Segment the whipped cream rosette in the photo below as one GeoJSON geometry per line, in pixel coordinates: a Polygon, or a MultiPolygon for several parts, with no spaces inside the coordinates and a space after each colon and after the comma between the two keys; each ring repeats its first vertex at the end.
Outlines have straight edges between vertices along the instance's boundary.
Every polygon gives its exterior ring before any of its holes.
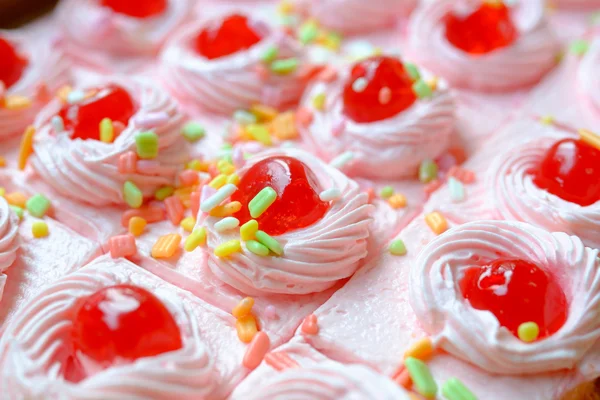
{"type": "Polygon", "coordinates": [[[576,84],[577,92],[581,97],[580,101],[585,109],[592,115],[593,121],[600,121],[600,78],[597,71],[600,66],[600,37],[597,37],[591,44],[588,50],[583,58],[580,62],[576,74],[576,84]]]}
{"type": "Polygon", "coordinates": [[[325,160],[332,160],[345,153],[352,153],[352,161],[342,168],[349,175],[380,179],[390,179],[414,176],[422,160],[437,158],[447,147],[455,122],[455,100],[445,82],[439,81],[425,71],[418,71],[414,65],[407,63],[417,75],[409,76],[399,59],[392,57],[374,57],[353,65],[342,67],[335,75],[324,80],[318,80],[305,92],[301,104],[312,113],[310,123],[299,126],[303,137],[311,144],[311,148],[325,160]],[[395,78],[387,78],[387,86],[376,76],[384,69],[394,70],[395,78]],[[379,100],[373,104],[367,100],[378,85],[383,85],[379,90],[379,100]],[[422,84],[427,91],[420,96],[413,92],[412,85],[422,84]],[[396,109],[379,114],[376,109],[391,106],[396,109]],[[348,98],[348,90],[364,97],[355,99],[348,98]],[[355,79],[355,74],[361,69],[371,71],[355,79]],[[357,110],[358,120],[348,113],[349,108],[357,110]],[[403,105],[395,106],[393,102],[403,102],[407,96],[411,97],[403,105]],[[389,83],[404,78],[408,81],[401,84],[389,83]],[[374,110],[373,115],[367,115],[365,110],[374,110]],[[385,100],[381,95],[386,92],[390,93],[385,100]],[[360,105],[351,105],[350,100],[360,105]],[[435,85],[433,91],[429,85],[435,85]]]}
{"type": "MultiPolygon", "coordinates": [[[[235,334],[230,326],[220,327],[218,322],[227,316],[210,315],[212,310],[187,292],[179,290],[124,259],[114,260],[108,257],[101,257],[82,269],[52,284],[31,298],[5,328],[0,344],[0,382],[4,394],[11,398],[54,398],[71,399],[94,398],[110,399],[137,398],[174,399],[220,398],[226,396],[225,383],[237,377],[231,361],[219,359],[220,344],[216,344],[215,334],[222,335],[219,340],[231,341],[229,350],[243,352],[242,345],[235,342],[235,334]],[[105,324],[118,333],[129,322],[120,315],[126,314],[129,319],[140,309],[150,310],[143,298],[131,296],[131,287],[153,298],[159,305],[153,314],[168,313],[170,322],[180,336],[178,348],[132,359],[117,356],[112,362],[103,364],[83,352],[75,343],[80,340],[81,312],[75,312],[81,302],[88,302],[104,290],[106,297],[94,306],[99,321],[84,321],[90,327],[105,324]],[[203,324],[210,325],[214,333],[205,331],[203,324]],[[130,290],[119,291],[125,284],[130,290]]],[[[158,346],[165,337],[158,336],[147,340],[158,346]]],[[[154,325],[158,335],[164,334],[164,325],[154,325]]],[[[110,354],[116,348],[108,348],[104,354],[110,354]]],[[[131,350],[120,348],[117,353],[131,350]]]]}
{"type": "Polygon", "coordinates": [[[586,8],[591,9],[600,7],[600,0],[555,0],[551,3],[561,8],[570,9],[570,8],[577,9],[586,8]]]}
{"type": "Polygon", "coordinates": [[[233,215],[243,225],[252,217],[253,203],[259,203],[258,199],[268,192],[272,192],[271,205],[256,219],[259,231],[268,234],[251,240],[242,236],[241,250],[227,256],[216,256],[218,246],[240,239],[240,228],[224,229],[224,220],[201,211],[197,220],[197,227],[205,227],[207,231],[207,245],[210,250],[208,264],[210,268],[220,279],[246,294],[276,293],[287,294],[304,294],[323,291],[339,281],[352,275],[366,256],[372,208],[365,193],[361,191],[357,183],[348,178],[338,170],[322,162],[310,154],[294,149],[283,149],[264,152],[249,159],[244,167],[237,171],[241,181],[230,200],[241,200],[241,211],[233,215]],[[271,250],[265,252],[262,245],[271,250]]]}
{"type": "Polygon", "coordinates": [[[177,103],[163,90],[146,80],[112,77],[101,80],[96,88],[75,91],[92,98],[84,107],[97,107],[90,111],[80,111],[88,100],[80,99],[81,103],[67,104],[61,99],[54,100],[38,115],[35,125],[34,153],[29,162],[37,174],[56,191],[64,196],[95,205],[124,204],[124,183],[131,182],[146,196],[152,195],[156,189],[162,186],[173,184],[178,171],[187,159],[185,139],[181,133],[184,117],[177,103]],[[102,141],[96,129],[96,124],[89,125],[89,119],[101,117],[106,113],[112,113],[127,107],[131,115],[120,115],[122,132],[118,132],[116,121],[112,122],[113,141],[102,141]],[[155,141],[152,155],[140,154],[136,141],[141,134],[155,141]],[[80,134],[78,127],[86,123],[87,130],[80,134]],[[74,118],[70,123],[61,117],[74,118]]]}
{"type": "Polygon", "coordinates": [[[53,92],[70,81],[71,75],[69,70],[70,65],[65,57],[61,46],[38,38],[34,39],[26,35],[0,30],[0,46],[4,47],[2,53],[7,59],[3,59],[3,73],[7,73],[6,83],[0,75],[0,140],[23,132],[27,125],[31,124],[39,110],[49,99],[49,94],[53,92]]]}
{"type": "Polygon", "coordinates": [[[104,6],[102,1],[94,0],[69,0],[62,2],[57,13],[58,21],[63,31],[68,50],[70,56],[84,64],[91,64],[96,67],[112,71],[125,64],[127,60],[136,57],[151,56],[156,55],[170,34],[189,18],[192,4],[190,0],[165,1],[163,6],[153,10],[148,10],[143,3],[131,9],[129,4],[123,4],[123,9],[119,8],[118,2],[112,1],[104,1],[117,7],[104,6]],[[117,57],[124,57],[125,61],[120,58],[117,62],[117,57]]]}
{"type": "Polygon", "coordinates": [[[223,114],[228,114],[238,109],[246,109],[257,103],[262,103],[277,107],[284,107],[292,105],[297,102],[315,68],[310,62],[305,48],[293,38],[261,21],[254,20],[242,14],[229,14],[209,17],[187,25],[168,43],[162,54],[162,79],[178,98],[200,106],[204,109],[223,114]],[[229,31],[231,25],[235,25],[231,30],[244,28],[252,40],[243,43],[235,38],[237,34],[229,31]],[[201,40],[202,35],[210,37],[201,40]]]}
{"type": "MultiPolygon", "coordinates": [[[[430,333],[439,346],[453,355],[494,374],[535,374],[574,368],[582,359],[600,337],[600,320],[598,313],[600,302],[600,280],[598,251],[586,248],[579,238],[562,233],[552,233],[525,223],[505,221],[480,221],[461,225],[438,237],[422,250],[411,270],[410,285],[411,304],[424,329],[430,333]],[[502,256],[517,263],[527,262],[535,264],[535,274],[553,278],[564,295],[561,305],[566,308],[566,316],[558,330],[538,340],[527,342],[520,340],[505,327],[500,325],[499,318],[486,309],[477,309],[460,293],[464,278],[470,268],[492,262],[502,256]]],[[[504,283],[499,282],[493,289],[498,298],[509,295],[511,279],[518,279],[516,269],[503,271],[504,283]]],[[[478,285],[488,285],[489,272],[481,276],[478,285]]],[[[558,297],[546,297],[535,301],[556,302],[558,297]]],[[[545,308],[552,313],[554,308],[545,308]]]]}
{"type": "Polygon", "coordinates": [[[18,218],[11,210],[8,204],[4,198],[0,197],[0,300],[1,302],[6,276],[2,273],[13,264],[17,256],[17,251],[19,247],[18,232],[18,218]]]}
{"type": "MultiPolygon", "coordinates": [[[[521,0],[510,6],[501,5],[508,8],[508,18],[514,27],[514,34],[510,39],[502,38],[494,39],[500,41],[506,41],[503,46],[491,41],[492,50],[482,51],[474,49],[472,53],[455,46],[447,37],[447,18],[457,12],[460,17],[478,9],[484,3],[480,0],[441,0],[429,2],[413,14],[409,28],[409,48],[412,56],[425,67],[444,78],[453,86],[484,91],[509,91],[527,86],[536,82],[555,65],[560,46],[545,18],[545,3],[540,0],[521,0]]],[[[506,30],[506,20],[503,26],[499,24],[497,32],[502,35],[506,30]]],[[[465,38],[469,29],[474,27],[464,27],[465,38]]],[[[485,7],[497,7],[492,4],[485,7]]]]}

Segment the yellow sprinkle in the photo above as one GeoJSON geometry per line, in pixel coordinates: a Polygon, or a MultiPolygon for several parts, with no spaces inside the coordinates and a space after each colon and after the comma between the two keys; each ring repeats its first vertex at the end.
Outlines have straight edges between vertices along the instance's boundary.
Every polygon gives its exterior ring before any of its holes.
{"type": "Polygon", "coordinates": [[[430,87],[432,91],[434,91],[436,90],[438,86],[439,80],[437,76],[435,76],[433,77],[427,81],[427,83],[430,87]]]}
{"type": "Polygon", "coordinates": [[[257,221],[252,219],[247,222],[240,227],[240,233],[241,239],[245,241],[252,240],[255,238],[255,235],[259,228],[259,225],[257,221]]]}
{"type": "Polygon", "coordinates": [[[289,140],[297,138],[299,134],[296,125],[295,117],[295,113],[291,111],[287,111],[278,115],[270,124],[270,130],[273,135],[279,139],[284,140],[289,140]]]}
{"type": "Polygon", "coordinates": [[[0,156],[0,167],[5,167],[6,165],[6,161],[4,157],[0,156]]]}
{"type": "Polygon", "coordinates": [[[190,216],[181,220],[180,225],[183,230],[187,232],[192,232],[196,222],[195,218],[191,216],[190,216]]]}
{"type": "Polygon", "coordinates": [[[239,318],[236,322],[236,329],[239,339],[244,343],[250,343],[255,335],[258,331],[256,320],[254,316],[252,314],[239,318]]]}
{"type": "Polygon", "coordinates": [[[250,124],[245,128],[252,138],[266,146],[270,146],[272,143],[268,127],[264,124],[250,124]]]}
{"type": "Polygon", "coordinates": [[[103,118],[99,124],[100,140],[105,143],[112,143],[114,139],[114,129],[112,121],[110,118],[103,118]]]}
{"type": "Polygon", "coordinates": [[[46,237],[49,233],[49,229],[47,223],[44,221],[37,221],[32,224],[32,231],[33,237],[38,238],[46,237]]]}
{"type": "Polygon", "coordinates": [[[69,94],[72,90],[72,88],[70,86],[66,85],[59,89],[57,93],[57,97],[64,103],[67,103],[67,99],[69,94]]]}
{"type": "Polygon", "coordinates": [[[582,140],[589,145],[599,150],[600,150],[600,136],[599,136],[589,130],[581,129],[578,132],[582,140]]]}
{"type": "Polygon", "coordinates": [[[419,359],[422,361],[426,361],[433,353],[433,345],[431,339],[426,337],[419,340],[414,343],[408,348],[404,354],[404,358],[411,357],[419,359]]]}
{"type": "Polygon", "coordinates": [[[4,98],[4,107],[9,110],[20,110],[28,108],[33,104],[30,98],[24,96],[14,95],[9,95],[4,98]]]}
{"type": "Polygon", "coordinates": [[[383,53],[383,49],[381,47],[378,47],[374,48],[373,52],[373,56],[381,56],[383,53]]]}
{"type": "Polygon", "coordinates": [[[217,168],[222,174],[229,175],[235,172],[235,168],[231,163],[226,160],[220,160],[217,164],[217,168]]]}
{"type": "Polygon", "coordinates": [[[238,185],[240,182],[240,178],[238,174],[234,173],[230,175],[229,175],[227,179],[227,183],[232,183],[230,184],[238,185]]]}
{"type": "Polygon", "coordinates": [[[554,122],[554,117],[549,115],[545,116],[543,116],[540,118],[540,122],[545,125],[552,125],[554,122]]]}
{"type": "Polygon", "coordinates": [[[209,186],[215,189],[219,189],[227,183],[228,176],[224,174],[218,174],[209,184],[209,186]]]}
{"type": "Polygon", "coordinates": [[[401,208],[406,207],[407,201],[405,196],[399,193],[395,194],[394,194],[388,198],[388,202],[392,208],[397,209],[401,208]]]}
{"type": "Polygon", "coordinates": [[[232,315],[237,318],[241,318],[251,313],[252,308],[254,304],[254,299],[251,297],[247,297],[243,299],[233,308],[232,313],[232,315]]]}
{"type": "Polygon", "coordinates": [[[534,322],[526,322],[519,325],[518,330],[518,338],[524,342],[529,343],[534,341],[538,338],[539,334],[539,326],[534,322]]]}
{"type": "Polygon", "coordinates": [[[153,246],[151,253],[153,258],[168,258],[174,255],[179,247],[181,240],[181,235],[172,233],[162,236],[157,240],[153,246]]]}
{"type": "Polygon", "coordinates": [[[134,216],[129,219],[128,229],[131,234],[137,237],[141,235],[147,225],[147,221],[143,218],[138,216],[134,216]]]}
{"type": "Polygon", "coordinates": [[[6,189],[4,187],[0,187],[0,197],[4,197],[5,193],[6,193],[6,189]]]}
{"type": "Polygon", "coordinates": [[[268,122],[274,119],[278,115],[278,111],[275,108],[260,104],[256,104],[251,107],[249,111],[261,122],[268,122]]]}
{"type": "Polygon", "coordinates": [[[279,13],[284,14],[284,15],[293,13],[294,9],[294,4],[287,0],[283,0],[278,4],[278,9],[279,13]]]}
{"type": "Polygon", "coordinates": [[[428,214],[425,216],[425,220],[430,229],[436,234],[438,235],[444,232],[448,229],[448,224],[446,219],[441,213],[436,211],[428,214]]]}
{"type": "Polygon", "coordinates": [[[205,244],[207,235],[206,229],[204,227],[200,227],[193,230],[191,234],[187,237],[184,244],[184,248],[186,252],[190,252],[197,248],[197,247],[205,244]]]}
{"type": "Polygon", "coordinates": [[[234,201],[223,205],[218,206],[212,209],[209,213],[210,217],[211,216],[222,218],[233,215],[235,213],[241,210],[241,203],[238,201],[234,201]]]}
{"type": "Polygon", "coordinates": [[[312,102],[314,108],[320,111],[324,111],[326,102],[326,97],[325,93],[320,93],[313,97],[312,102]]]}
{"type": "Polygon", "coordinates": [[[22,208],[26,208],[26,203],[28,199],[26,195],[20,192],[14,192],[7,194],[4,196],[8,204],[22,208]]]}
{"type": "Polygon", "coordinates": [[[218,246],[214,250],[214,254],[218,257],[222,258],[227,257],[235,253],[239,253],[242,249],[240,240],[231,240],[218,246]]]}
{"type": "Polygon", "coordinates": [[[18,167],[20,170],[24,170],[29,157],[33,152],[33,139],[36,131],[34,127],[30,125],[26,129],[22,137],[19,151],[18,160],[18,167]]]}

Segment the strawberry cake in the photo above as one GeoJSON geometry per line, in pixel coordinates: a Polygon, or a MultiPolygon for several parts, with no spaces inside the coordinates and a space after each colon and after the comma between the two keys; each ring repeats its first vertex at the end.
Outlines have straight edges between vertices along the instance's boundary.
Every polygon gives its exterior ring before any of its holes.
{"type": "Polygon", "coordinates": [[[600,4],[597,0],[559,0],[549,7],[540,0],[285,0],[203,1],[173,0],[62,0],[52,15],[16,30],[0,33],[0,399],[202,399],[593,400],[600,399],[600,94],[600,32],[592,13],[600,4]]]}

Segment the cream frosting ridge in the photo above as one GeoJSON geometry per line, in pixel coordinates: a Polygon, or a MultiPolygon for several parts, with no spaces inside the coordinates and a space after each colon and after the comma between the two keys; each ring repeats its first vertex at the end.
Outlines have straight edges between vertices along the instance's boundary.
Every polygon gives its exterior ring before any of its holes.
{"type": "Polygon", "coordinates": [[[414,176],[421,162],[425,159],[434,159],[446,149],[454,126],[455,116],[455,105],[454,98],[444,81],[440,83],[430,99],[418,99],[407,109],[390,118],[370,123],[359,123],[344,115],[343,87],[350,74],[347,66],[332,83],[316,82],[307,90],[302,100],[302,105],[313,110],[312,122],[305,128],[301,126],[302,136],[311,143],[314,151],[325,159],[330,160],[343,153],[349,151],[353,153],[352,163],[343,170],[350,175],[382,179],[398,178],[414,176]],[[313,98],[320,94],[326,94],[326,104],[323,112],[313,108],[313,98]]]}
{"type": "Polygon", "coordinates": [[[560,46],[544,17],[545,3],[540,0],[521,0],[512,8],[512,15],[520,36],[509,46],[478,56],[473,56],[453,46],[445,37],[445,17],[460,6],[470,9],[476,8],[480,4],[480,0],[438,0],[423,6],[413,14],[409,28],[409,50],[412,56],[424,66],[447,80],[452,86],[488,91],[505,91],[517,89],[535,83],[555,65],[560,46]]]}
{"type": "MultiPolygon", "coordinates": [[[[285,250],[283,256],[258,256],[247,250],[244,245],[243,251],[226,258],[219,258],[210,251],[208,263],[211,270],[222,280],[241,291],[248,294],[272,293],[295,294],[304,294],[322,291],[332,286],[338,281],[352,275],[367,255],[367,241],[371,219],[372,206],[368,204],[368,196],[360,190],[358,184],[333,167],[325,164],[311,155],[300,150],[292,149],[266,151],[251,158],[243,169],[237,172],[241,176],[255,163],[263,159],[274,156],[287,156],[295,158],[307,165],[312,171],[323,189],[336,188],[341,191],[341,197],[333,202],[324,217],[310,226],[285,233],[275,237],[285,250]]],[[[211,249],[229,240],[240,239],[238,230],[219,232],[214,229],[214,225],[220,219],[200,213],[196,226],[205,226],[208,232],[207,246],[211,249]]]]}
{"type": "Polygon", "coordinates": [[[585,247],[579,238],[562,233],[551,233],[526,223],[505,221],[479,221],[459,226],[436,238],[420,252],[417,260],[411,269],[410,292],[412,307],[424,327],[442,348],[457,357],[468,361],[489,372],[496,374],[533,374],[574,368],[600,337],[600,319],[598,315],[600,302],[600,280],[598,251],[585,247]],[[542,340],[531,343],[523,343],[499,324],[495,316],[487,311],[474,309],[462,297],[458,288],[458,281],[464,269],[473,265],[477,259],[482,263],[497,259],[498,255],[527,260],[550,271],[560,283],[569,303],[569,313],[565,324],[554,334],[542,340]]]}
{"type": "Polygon", "coordinates": [[[584,102],[591,107],[597,118],[600,113],[600,78],[597,71],[600,66],[600,37],[593,40],[589,49],[581,61],[578,68],[576,77],[577,81],[577,87],[579,92],[582,96],[584,102]]]}
{"type": "Polygon", "coordinates": [[[1,302],[6,276],[2,273],[6,270],[13,264],[16,259],[19,246],[18,231],[18,217],[13,213],[5,199],[0,196],[0,300],[1,302]]]}
{"type": "Polygon", "coordinates": [[[303,47],[296,41],[282,32],[261,22],[256,22],[257,29],[264,33],[262,40],[249,48],[230,55],[210,60],[202,56],[193,49],[193,39],[207,25],[224,16],[219,16],[189,24],[178,33],[166,46],[162,55],[161,76],[167,86],[171,88],[178,98],[199,105],[207,110],[223,114],[227,114],[239,109],[245,109],[256,103],[262,103],[278,107],[293,105],[301,96],[313,68],[303,47]],[[299,64],[295,71],[281,75],[269,71],[263,60],[264,53],[274,47],[278,48],[278,59],[296,58],[299,64]],[[260,75],[260,71],[267,71],[265,76],[260,75]]]}
{"type": "Polygon", "coordinates": [[[58,192],[68,197],[95,205],[123,204],[123,186],[126,181],[132,181],[146,196],[150,196],[159,187],[172,184],[178,171],[187,159],[186,144],[181,132],[184,116],[175,101],[163,90],[144,79],[127,79],[114,77],[101,80],[105,84],[114,83],[126,89],[138,105],[138,109],[129,121],[125,130],[111,143],[105,143],[98,140],[71,139],[69,131],[55,132],[50,122],[52,117],[57,114],[63,103],[58,99],[53,101],[37,116],[36,123],[37,132],[34,143],[34,155],[30,158],[30,162],[35,171],[58,192]],[[158,136],[159,142],[158,156],[150,161],[153,167],[146,170],[138,166],[135,173],[123,174],[118,171],[119,157],[127,152],[136,151],[135,135],[144,131],[152,131],[158,136]],[[166,116],[164,120],[148,125],[145,121],[150,116],[160,115],[166,116]]]}

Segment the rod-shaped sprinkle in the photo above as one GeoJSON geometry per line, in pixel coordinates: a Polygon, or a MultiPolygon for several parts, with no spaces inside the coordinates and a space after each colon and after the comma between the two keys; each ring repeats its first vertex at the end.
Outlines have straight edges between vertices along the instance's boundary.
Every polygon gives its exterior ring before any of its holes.
{"type": "Polygon", "coordinates": [[[229,197],[237,190],[237,186],[232,184],[226,184],[216,191],[217,192],[202,202],[200,206],[201,211],[208,213],[214,208],[220,204],[229,197]]]}

